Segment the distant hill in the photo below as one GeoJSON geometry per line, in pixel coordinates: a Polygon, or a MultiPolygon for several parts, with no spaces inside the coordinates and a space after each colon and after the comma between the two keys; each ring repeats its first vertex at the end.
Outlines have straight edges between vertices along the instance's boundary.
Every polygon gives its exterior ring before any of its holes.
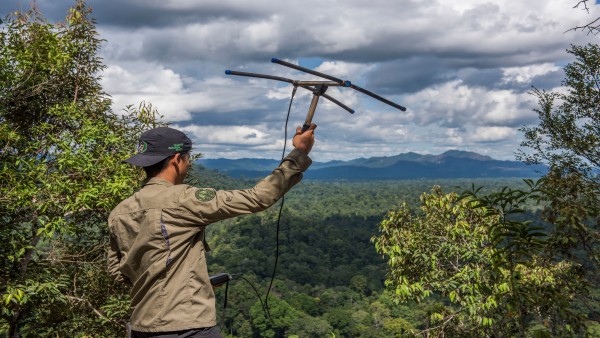
{"type": "MultiPolygon", "coordinates": [[[[346,161],[314,162],[310,169],[305,173],[305,178],[319,180],[331,180],[335,179],[352,180],[364,180],[440,178],[475,178],[516,177],[523,178],[538,177],[547,169],[543,166],[532,166],[516,161],[507,161],[495,160],[490,157],[471,152],[453,150],[437,155],[423,155],[411,152],[387,157],[360,158],[346,161]]],[[[209,169],[215,169],[234,177],[240,177],[253,178],[268,175],[278,164],[279,160],[244,158],[242,159],[201,159],[195,162],[209,169]]]]}

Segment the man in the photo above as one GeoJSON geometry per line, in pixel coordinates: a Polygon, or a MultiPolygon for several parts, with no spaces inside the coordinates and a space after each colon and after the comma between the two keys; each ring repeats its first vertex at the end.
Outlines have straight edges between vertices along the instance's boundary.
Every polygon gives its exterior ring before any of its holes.
{"type": "Polygon", "coordinates": [[[147,175],[145,183],[139,191],[119,204],[111,213],[108,220],[110,231],[109,272],[116,280],[131,284],[131,328],[133,337],[221,337],[216,321],[215,296],[209,280],[204,252],[209,250],[204,239],[206,226],[220,220],[264,210],[274,204],[293,186],[301,180],[303,173],[312,162],[308,155],[314,143],[314,130],[317,126],[313,125],[303,133],[299,127],[293,139],[294,148],[273,172],[250,189],[225,191],[192,187],[183,183],[191,165],[190,160],[191,141],[183,132],[167,127],[156,128],[142,134],[140,138],[140,152],[124,161],[133,165],[143,167],[147,175]]]}

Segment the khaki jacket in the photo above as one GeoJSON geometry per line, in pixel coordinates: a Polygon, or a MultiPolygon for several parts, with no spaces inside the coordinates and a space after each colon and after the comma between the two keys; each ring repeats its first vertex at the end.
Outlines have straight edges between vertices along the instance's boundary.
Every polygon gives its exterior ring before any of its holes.
{"type": "Polygon", "coordinates": [[[110,247],[108,261],[109,272],[116,280],[131,284],[131,330],[149,332],[175,331],[216,326],[215,297],[209,279],[205,257],[206,246],[204,240],[206,226],[220,220],[264,210],[274,204],[293,186],[301,180],[302,174],[311,164],[310,158],[295,148],[271,174],[262,180],[253,189],[224,191],[211,189],[201,189],[183,184],[176,185],[159,178],[152,178],[136,193],[119,204],[111,213],[108,220],[110,232],[110,247]]]}

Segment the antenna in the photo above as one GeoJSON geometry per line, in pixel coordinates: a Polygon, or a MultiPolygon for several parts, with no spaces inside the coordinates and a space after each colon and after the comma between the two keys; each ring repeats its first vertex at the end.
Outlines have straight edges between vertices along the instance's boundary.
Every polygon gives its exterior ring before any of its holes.
{"type": "Polygon", "coordinates": [[[301,87],[310,91],[314,94],[306,116],[305,122],[301,131],[305,131],[310,127],[320,97],[323,97],[339,106],[353,115],[355,111],[351,108],[325,93],[328,87],[335,86],[354,89],[379,101],[387,104],[402,111],[406,111],[406,108],[391,101],[372,92],[353,84],[348,80],[344,80],[313,70],[272,57],[271,62],[275,63],[297,70],[323,78],[329,81],[302,81],[276,76],[256,73],[228,70],[224,71],[227,75],[231,75],[260,78],[279,81],[289,83],[297,87],[301,87]]]}

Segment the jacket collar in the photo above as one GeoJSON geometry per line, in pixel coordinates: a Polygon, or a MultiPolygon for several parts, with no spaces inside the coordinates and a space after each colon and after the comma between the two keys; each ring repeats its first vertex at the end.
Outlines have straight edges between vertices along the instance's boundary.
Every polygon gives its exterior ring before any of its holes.
{"type": "Polygon", "coordinates": [[[153,177],[148,180],[144,181],[142,188],[143,187],[144,187],[152,185],[160,185],[168,187],[172,186],[174,185],[170,182],[162,178],[154,177],[153,177]]]}

